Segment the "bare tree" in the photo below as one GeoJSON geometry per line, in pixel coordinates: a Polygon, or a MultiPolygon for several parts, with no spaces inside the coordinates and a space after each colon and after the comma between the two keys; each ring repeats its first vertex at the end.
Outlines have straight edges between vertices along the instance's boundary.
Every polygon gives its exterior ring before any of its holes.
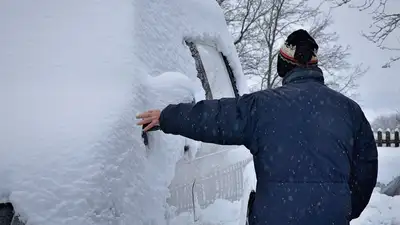
{"type": "Polygon", "coordinates": [[[246,75],[250,75],[256,71],[257,71],[259,65],[264,58],[261,51],[257,51],[263,47],[257,40],[259,35],[259,31],[256,26],[256,22],[270,11],[270,4],[264,0],[216,0],[224,11],[226,22],[232,34],[234,41],[234,43],[237,49],[239,57],[241,60],[242,66],[246,75]]]}
{"type": "Polygon", "coordinates": [[[331,16],[320,12],[317,16],[313,17],[309,31],[319,44],[321,50],[318,55],[319,63],[319,67],[324,71],[327,85],[347,95],[352,96],[356,95],[355,91],[358,86],[357,81],[360,77],[366,73],[368,69],[361,64],[353,65],[349,63],[350,51],[350,47],[337,44],[339,37],[336,32],[327,32],[329,26],[333,24],[331,16]]]}
{"type": "Polygon", "coordinates": [[[251,88],[253,91],[268,88],[272,88],[278,86],[280,82],[280,78],[277,73],[276,64],[279,48],[286,36],[294,30],[300,27],[309,27],[310,34],[315,37],[320,46],[319,56],[320,66],[323,69],[327,79],[327,84],[343,93],[348,94],[356,87],[356,80],[365,72],[359,65],[354,66],[347,62],[350,48],[335,44],[339,36],[335,33],[330,33],[325,30],[333,23],[331,17],[322,13],[318,8],[308,6],[308,0],[226,0],[222,0],[221,5],[225,12],[227,23],[234,37],[235,42],[243,67],[245,74],[259,81],[257,86],[251,88]]]}
{"type": "MultiPolygon", "coordinates": [[[[370,41],[374,43],[380,48],[385,50],[394,51],[400,52],[400,36],[398,36],[398,31],[400,27],[400,15],[399,10],[395,10],[395,12],[389,12],[390,10],[388,6],[389,2],[393,2],[398,0],[332,0],[327,1],[333,2],[336,7],[344,5],[348,5],[361,11],[372,10],[372,19],[371,30],[366,33],[362,35],[370,41]],[[396,46],[390,46],[385,42],[392,37],[398,40],[396,46]]],[[[400,60],[400,55],[391,57],[382,67],[385,68],[389,68],[391,65],[393,63],[400,60]]]]}

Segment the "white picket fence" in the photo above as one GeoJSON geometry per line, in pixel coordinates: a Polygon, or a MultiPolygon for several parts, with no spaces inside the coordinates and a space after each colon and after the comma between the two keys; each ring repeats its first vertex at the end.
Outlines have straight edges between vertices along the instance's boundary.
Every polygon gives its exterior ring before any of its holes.
{"type": "Polygon", "coordinates": [[[376,143],[378,147],[400,147],[400,133],[399,129],[392,130],[388,129],[385,130],[381,129],[376,130],[378,131],[374,131],[374,136],[376,143]]]}
{"type": "Polygon", "coordinates": [[[222,169],[214,171],[205,176],[197,178],[192,182],[182,185],[170,187],[170,198],[166,200],[168,204],[176,207],[176,212],[179,213],[193,210],[195,201],[201,208],[204,208],[211,204],[217,199],[224,199],[232,201],[240,200],[243,194],[243,173],[245,166],[253,159],[248,157],[248,159],[240,161],[232,165],[222,169]]]}

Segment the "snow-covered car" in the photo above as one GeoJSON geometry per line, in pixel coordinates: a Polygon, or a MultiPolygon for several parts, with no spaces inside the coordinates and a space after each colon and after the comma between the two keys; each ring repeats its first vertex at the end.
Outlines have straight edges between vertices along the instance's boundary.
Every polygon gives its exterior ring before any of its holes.
{"type": "MultiPolygon", "coordinates": [[[[241,95],[248,90],[233,41],[228,31],[222,11],[215,0],[129,0],[111,1],[79,0],[61,1],[41,0],[24,2],[5,0],[0,3],[0,91],[0,225],[6,225],[19,222],[35,225],[146,224],[165,224],[166,199],[169,193],[168,186],[174,178],[176,164],[186,152],[193,154],[195,143],[178,136],[166,135],[160,132],[152,132],[142,135],[141,127],[136,126],[135,114],[150,108],[161,108],[168,104],[209,98],[232,97],[241,95]]],[[[212,146],[213,151],[219,147],[212,146]]]]}

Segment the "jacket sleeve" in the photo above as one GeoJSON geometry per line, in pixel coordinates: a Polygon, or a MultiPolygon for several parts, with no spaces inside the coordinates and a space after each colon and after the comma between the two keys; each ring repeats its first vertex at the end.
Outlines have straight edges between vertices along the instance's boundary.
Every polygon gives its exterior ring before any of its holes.
{"type": "Polygon", "coordinates": [[[237,98],[226,98],[215,100],[204,100],[195,104],[185,103],[168,105],[161,113],[160,120],[160,127],[163,132],[182,136],[199,141],[224,145],[246,145],[250,140],[255,126],[256,96],[252,94],[248,94],[237,98]]]}
{"type": "Polygon", "coordinates": [[[367,205],[368,204],[377,181],[378,163],[378,154],[373,132],[369,123],[364,114],[362,113],[360,126],[356,132],[354,142],[351,177],[350,180],[350,184],[352,204],[352,210],[351,219],[358,218],[367,205]]]}

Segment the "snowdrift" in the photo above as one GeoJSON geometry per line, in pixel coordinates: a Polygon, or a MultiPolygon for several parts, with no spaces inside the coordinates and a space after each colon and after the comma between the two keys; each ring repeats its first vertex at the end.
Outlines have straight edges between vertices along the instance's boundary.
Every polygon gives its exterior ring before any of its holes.
{"type": "Polygon", "coordinates": [[[399,195],[400,197],[400,176],[397,177],[387,185],[381,188],[381,193],[385,194],[386,195],[391,196],[391,197],[399,195]]]}

